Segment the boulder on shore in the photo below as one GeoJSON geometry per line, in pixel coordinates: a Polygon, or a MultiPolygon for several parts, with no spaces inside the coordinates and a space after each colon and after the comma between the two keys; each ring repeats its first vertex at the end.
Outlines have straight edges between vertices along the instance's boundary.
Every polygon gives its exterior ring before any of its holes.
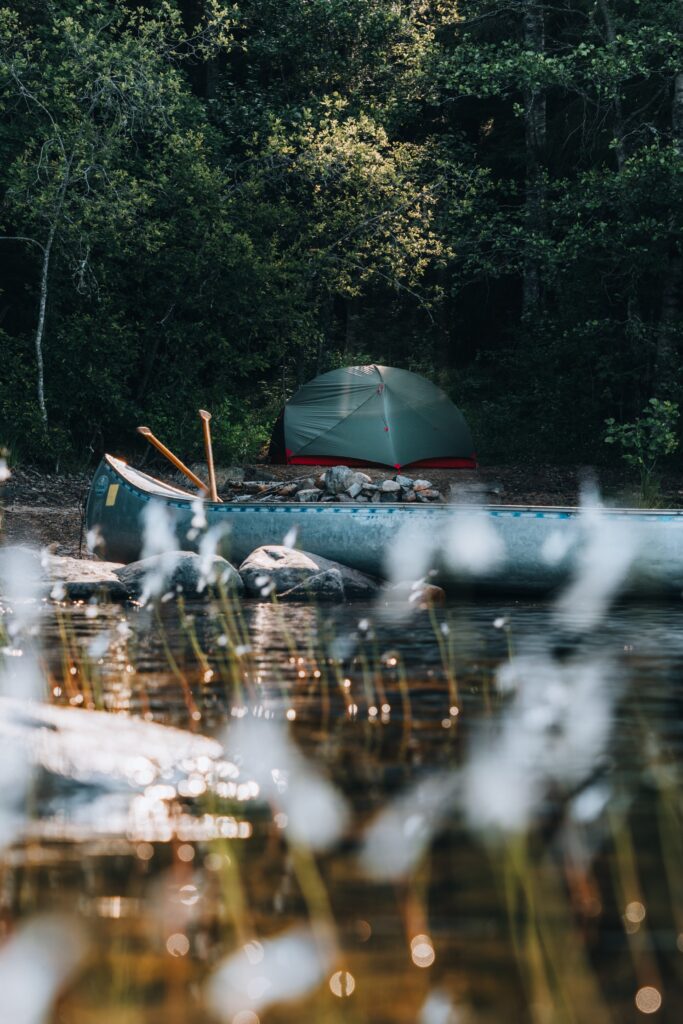
{"type": "Polygon", "coordinates": [[[127,591],[115,574],[121,564],[56,555],[22,546],[7,546],[0,549],[0,595],[22,599],[49,598],[57,601],[70,600],[87,600],[96,597],[109,601],[125,601],[128,597],[127,591]]]}
{"type": "Polygon", "coordinates": [[[341,564],[314,554],[278,545],[265,545],[252,552],[238,568],[248,595],[268,598],[272,592],[291,597],[315,594],[322,596],[334,596],[340,599],[372,597],[377,593],[378,585],[371,577],[341,564]],[[341,583],[341,589],[337,584],[338,579],[341,583]]]}
{"type": "Polygon", "coordinates": [[[191,597],[205,595],[206,591],[222,585],[228,592],[239,593],[243,590],[242,580],[236,569],[224,558],[214,555],[208,565],[200,555],[191,552],[179,551],[154,556],[128,564],[116,570],[115,574],[130,595],[136,597],[146,592],[155,597],[167,592],[179,592],[191,597]]]}
{"type": "Polygon", "coordinates": [[[324,600],[334,600],[343,601],[345,597],[344,586],[341,571],[335,567],[313,575],[290,589],[278,595],[280,600],[301,600],[313,597],[324,600]]]}

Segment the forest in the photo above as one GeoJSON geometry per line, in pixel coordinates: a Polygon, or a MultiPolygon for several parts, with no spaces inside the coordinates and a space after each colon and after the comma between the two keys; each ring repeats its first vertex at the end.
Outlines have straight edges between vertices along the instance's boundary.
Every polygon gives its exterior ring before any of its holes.
{"type": "Polygon", "coordinates": [[[237,0],[3,0],[0,10],[0,442],[19,459],[44,463],[79,461],[132,446],[136,424],[145,423],[188,456],[201,450],[195,415],[199,405],[212,410],[218,459],[256,459],[284,400],[312,375],[344,364],[376,362],[415,370],[438,382],[468,416],[482,461],[539,460],[598,463],[617,455],[605,442],[605,420],[631,421],[652,398],[678,403],[682,398],[683,7],[671,0],[237,0]]]}

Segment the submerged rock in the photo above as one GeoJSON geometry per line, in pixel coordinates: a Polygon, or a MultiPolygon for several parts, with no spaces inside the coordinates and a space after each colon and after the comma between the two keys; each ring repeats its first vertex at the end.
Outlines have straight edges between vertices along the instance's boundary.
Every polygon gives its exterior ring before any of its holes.
{"type": "Polygon", "coordinates": [[[378,590],[377,584],[371,577],[341,564],[314,554],[277,545],[266,545],[256,549],[242,563],[239,570],[248,594],[259,597],[268,597],[274,592],[279,595],[298,596],[304,597],[317,592],[322,596],[334,596],[340,598],[372,597],[378,590]],[[337,580],[341,580],[341,588],[337,588],[337,580]],[[296,588],[297,594],[291,594],[296,588]]]}
{"type": "Polygon", "coordinates": [[[406,581],[393,585],[386,593],[389,603],[404,602],[413,607],[421,609],[427,609],[431,607],[444,605],[446,601],[446,591],[441,587],[422,580],[411,583],[406,581]]]}
{"type": "Polygon", "coordinates": [[[116,570],[115,574],[131,596],[137,597],[144,593],[179,592],[189,596],[203,596],[213,587],[222,586],[229,592],[241,592],[243,588],[242,580],[236,569],[224,558],[214,555],[209,562],[200,555],[190,552],[178,551],[155,556],[131,563],[116,570]],[[155,579],[160,584],[150,591],[150,581],[155,579]]]}

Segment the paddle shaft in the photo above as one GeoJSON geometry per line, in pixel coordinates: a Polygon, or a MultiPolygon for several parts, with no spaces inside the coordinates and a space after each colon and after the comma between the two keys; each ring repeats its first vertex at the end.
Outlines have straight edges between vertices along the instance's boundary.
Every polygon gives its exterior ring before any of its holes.
{"type": "Polygon", "coordinates": [[[181,472],[191,480],[196,487],[205,494],[208,490],[206,484],[199,478],[161,442],[158,440],[148,427],[137,427],[137,431],[143,436],[181,472]]]}
{"type": "Polygon", "coordinates": [[[220,502],[217,491],[215,471],[212,448],[211,433],[210,426],[211,414],[205,410],[200,409],[199,414],[202,421],[205,448],[209,480],[209,493],[211,502],[220,502]]]}

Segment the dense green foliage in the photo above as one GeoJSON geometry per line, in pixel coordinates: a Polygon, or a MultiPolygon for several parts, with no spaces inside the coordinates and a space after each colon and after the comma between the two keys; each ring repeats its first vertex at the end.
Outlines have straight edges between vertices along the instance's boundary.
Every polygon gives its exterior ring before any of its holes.
{"type": "Polygon", "coordinates": [[[220,458],[251,457],[262,442],[283,398],[312,374],[345,362],[384,362],[427,373],[444,386],[467,413],[483,458],[599,459],[604,418],[631,419],[650,397],[680,402],[683,174],[683,47],[679,7],[668,0],[565,0],[550,6],[531,0],[235,0],[6,0],[0,10],[0,441],[33,458],[131,447],[133,426],[143,421],[190,456],[198,450],[197,406],[212,408],[220,458]]]}

